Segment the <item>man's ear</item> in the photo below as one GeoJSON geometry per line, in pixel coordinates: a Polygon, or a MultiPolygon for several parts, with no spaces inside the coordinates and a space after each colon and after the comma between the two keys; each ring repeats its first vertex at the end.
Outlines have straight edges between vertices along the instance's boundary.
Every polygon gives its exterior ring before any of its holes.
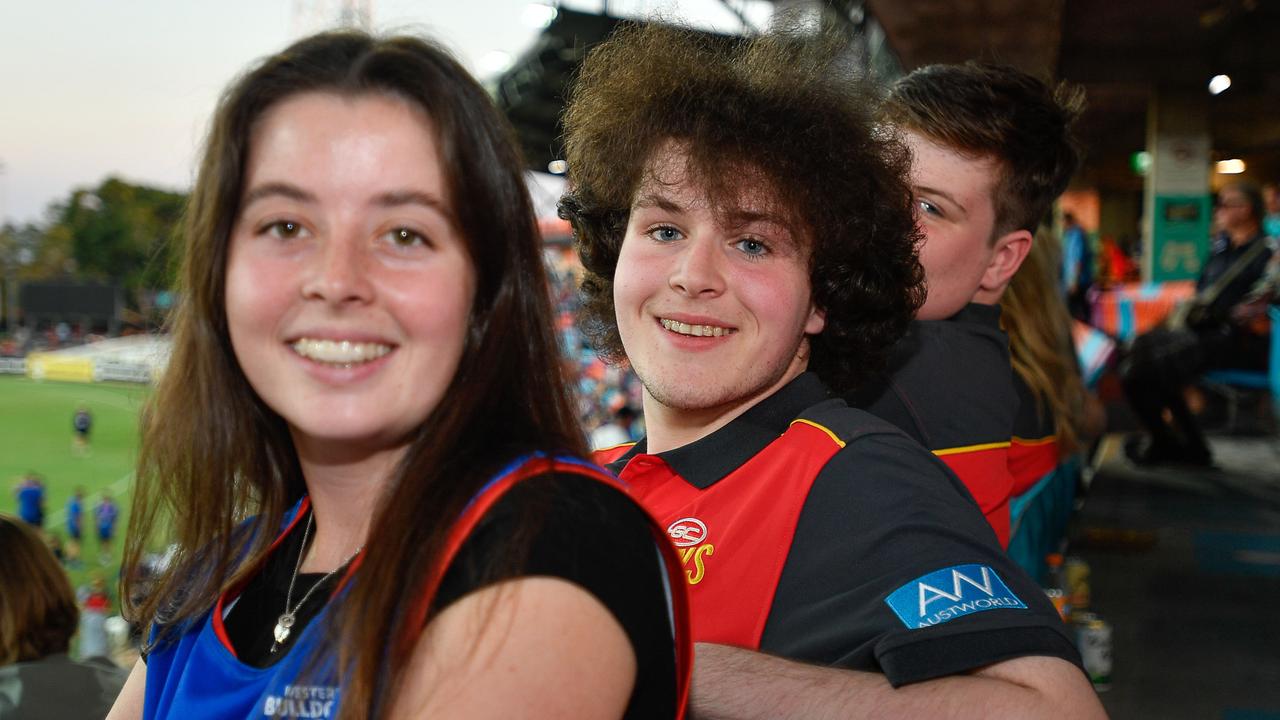
{"type": "Polygon", "coordinates": [[[1025,229],[1018,229],[998,237],[993,245],[991,260],[983,276],[973,301],[990,305],[998,303],[1005,289],[1024,261],[1032,246],[1033,235],[1025,229]]]}
{"type": "Polygon", "coordinates": [[[816,335],[822,332],[825,328],[825,310],[819,308],[815,305],[811,305],[810,311],[805,324],[804,329],[805,335],[816,335]]]}

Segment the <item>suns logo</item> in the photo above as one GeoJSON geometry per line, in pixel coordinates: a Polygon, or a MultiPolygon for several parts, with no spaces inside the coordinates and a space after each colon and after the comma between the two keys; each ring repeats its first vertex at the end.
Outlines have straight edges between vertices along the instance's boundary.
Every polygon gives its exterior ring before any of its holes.
{"type": "Polygon", "coordinates": [[[704,558],[712,556],[715,550],[713,545],[707,542],[708,532],[705,523],[694,517],[687,517],[676,520],[668,526],[667,533],[677,548],[690,586],[699,584],[705,576],[706,571],[704,558]]]}

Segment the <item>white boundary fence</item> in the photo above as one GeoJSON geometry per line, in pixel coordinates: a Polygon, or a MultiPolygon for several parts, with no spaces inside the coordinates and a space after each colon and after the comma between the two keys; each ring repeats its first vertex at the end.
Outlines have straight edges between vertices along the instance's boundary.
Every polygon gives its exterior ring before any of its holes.
{"type": "Polygon", "coordinates": [[[24,358],[0,358],[0,374],[24,374],[34,379],[74,382],[92,382],[113,381],[149,384],[162,372],[167,364],[170,350],[168,337],[158,336],[131,336],[123,338],[115,338],[59,351],[31,354],[24,358]]]}

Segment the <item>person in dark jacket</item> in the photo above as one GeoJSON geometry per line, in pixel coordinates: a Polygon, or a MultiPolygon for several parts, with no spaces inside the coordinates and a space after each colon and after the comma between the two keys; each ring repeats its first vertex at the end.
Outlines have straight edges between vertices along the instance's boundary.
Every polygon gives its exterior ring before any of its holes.
{"type": "Polygon", "coordinates": [[[1137,338],[1121,367],[1122,384],[1131,406],[1148,435],[1131,437],[1124,448],[1129,458],[1139,464],[1178,463],[1205,466],[1212,464],[1212,453],[1184,397],[1184,388],[1206,371],[1214,369],[1265,369],[1267,362],[1267,337],[1233,310],[1248,298],[1250,291],[1262,277],[1271,255],[1261,228],[1263,205],[1261,192],[1253,185],[1243,183],[1226,186],[1219,192],[1214,219],[1219,231],[1197,283],[1197,293],[1184,317],[1176,326],[1156,329],[1137,338]]]}

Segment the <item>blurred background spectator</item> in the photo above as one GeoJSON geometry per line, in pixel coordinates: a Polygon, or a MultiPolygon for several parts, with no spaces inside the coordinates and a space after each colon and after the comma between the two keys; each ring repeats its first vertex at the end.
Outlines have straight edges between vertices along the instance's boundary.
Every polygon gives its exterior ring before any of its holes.
{"type": "Polygon", "coordinates": [[[45,489],[42,477],[33,471],[22,477],[15,490],[18,506],[18,514],[21,519],[34,527],[39,528],[43,527],[45,511],[44,505],[45,499],[45,489]]]}
{"type": "Polygon", "coordinates": [[[1219,194],[1213,223],[1219,232],[1197,284],[1195,297],[1170,325],[1138,336],[1121,367],[1124,390],[1130,404],[1148,434],[1129,438],[1124,452],[1137,464],[1177,463],[1204,466],[1212,465],[1212,455],[1203,433],[1184,396],[1184,389],[1207,370],[1220,368],[1254,370],[1267,368],[1269,337],[1251,322],[1241,322],[1238,306],[1249,302],[1251,292],[1263,278],[1271,252],[1262,233],[1263,202],[1260,191],[1255,185],[1241,183],[1225,186],[1219,194]]]}
{"type": "Polygon", "coordinates": [[[68,653],[79,615],[68,579],[35,529],[12,517],[0,514],[0,619],[0,720],[74,720],[104,717],[122,686],[127,672],[104,657],[94,657],[81,662],[73,661],[68,653]]]}
{"type": "Polygon", "coordinates": [[[1268,183],[1262,186],[1262,192],[1265,209],[1265,215],[1263,219],[1263,233],[1274,240],[1280,240],[1280,186],[1275,183],[1268,183]]]}
{"type": "Polygon", "coordinates": [[[1088,321],[1089,305],[1086,294],[1093,284],[1094,270],[1094,256],[1087,233],[1071,212],[1063,212],[1062,255],[1062,284],[1071,316],[1082,321],[1088,321]]]}

